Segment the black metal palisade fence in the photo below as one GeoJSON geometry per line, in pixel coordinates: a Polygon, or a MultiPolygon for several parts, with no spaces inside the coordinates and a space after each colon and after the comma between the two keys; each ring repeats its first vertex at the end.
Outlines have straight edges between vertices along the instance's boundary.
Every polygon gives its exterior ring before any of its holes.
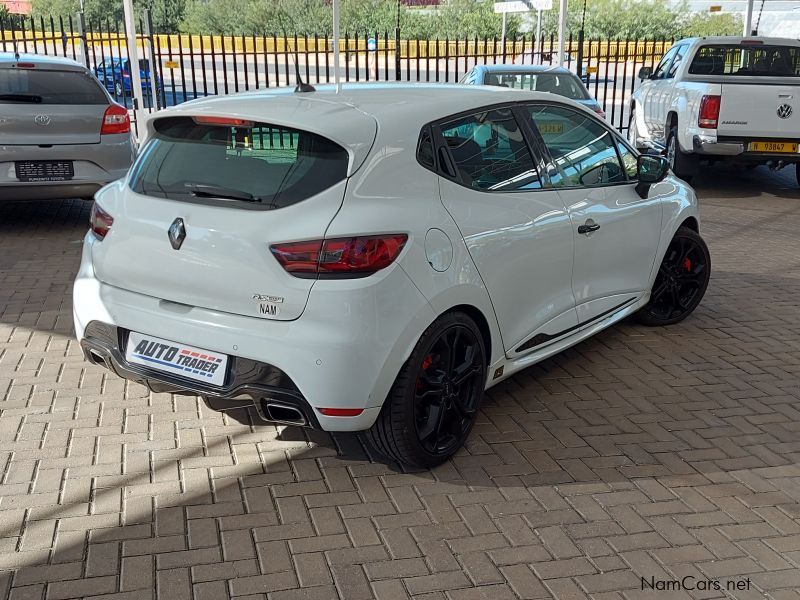
{"type": "MultiPolygon", "coordinates": [[[[242,36],[156,34],[146,16],[138,25],[137,38],[140,59],[146,60],[146,69],[153,65],[157,87],[154,98],[150,89],[145,90],[145,109],[153,110],[203,96],[296,84],[295,64],[305,81],[315,84],[334,82],[332,41],[328,35],[301,36],[272,34],[242,36]]],[[[522,35],[503,41],[497,38],[432,39],[403,39],[400,32],[345,32],[339,41],[341,55],[340,78],[344,82],[373,81],[456,82],[476,64],[557,64],[556,41],[552,36],[537,40],[531,35],[522,35]]],[[[79,14],[73,17],[12,18],[9,22],[0,20],[0,51],[65,56],[81,62],[94,71],[120,103],[132,106],[130,86],[114,85],[119,73],[111,69],[97,70],[109,61],[129,58],[124,23],[108,21],[87,23],[79,14]]],[[[642,66],[654,66],[674,41],[669,39],[631,40],[610,40],[588,39],[581,32],[566,39],[564,65],[584,78],[590,92],[601,104],[610,122],[622,131],[628,127],[628,99],[639,83],[636,74],[642,66]]]]}

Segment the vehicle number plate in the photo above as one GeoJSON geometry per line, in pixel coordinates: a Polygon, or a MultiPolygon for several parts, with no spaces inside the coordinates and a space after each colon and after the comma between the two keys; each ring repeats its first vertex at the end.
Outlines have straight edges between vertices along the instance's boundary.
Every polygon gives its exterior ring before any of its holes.
{"type": "Polygon", "coordinates": [[[540,132],[544,136],[549,135],[553,135],[562,134],[564,130],[564,126],[563,122],[538,122],[537,120],[536,125],[540,132]]]}
{"type": "Polygon", "coordinates": [[[64,181],[72,179],[74,175],[73,161],[17,161],[15,164],[15,170],[17,179],[24,182],[39,182],[64,181]]]}
{"type": "Polygon", "coordinates": [[[154,370],[219,386],[223,385],[227,366],[228,356],[216,352],[212,352],[195,347],[135,332],[130,332],[127,343],[125,356],[128,362],[148,367],[154,370]]]}
{"type": "Polygon", "coordinates": [[[798,153],[798,143],[794,142],[779,142],[755,141],[749,143],[749,150],[755,152],[782,153],[798,153]]]}

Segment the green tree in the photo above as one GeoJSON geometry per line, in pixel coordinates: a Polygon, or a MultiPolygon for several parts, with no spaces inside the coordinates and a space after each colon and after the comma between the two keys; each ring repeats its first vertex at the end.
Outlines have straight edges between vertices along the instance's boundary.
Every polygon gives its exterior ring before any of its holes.
{"type": "Polygon", "coordinates": [[[720,35],[741,35],[744,25],[742,18],[738,13],[696,13],[690,17],[684,26],[682,33],[684,37],[696,37],[720,35]]]}
{"type": "MultiPolygon", "coordinates": [[[[331,4],[326,0],[273,0],[269,3],[262,0],[188,0],[180,27],[181,31],[195,33],[260,35],[266,33],[309,35],[330,35],[332,31],[331,4]]],[[[491,37],[500,35],[502,16],[493,12],[493,0],[451,0],[436,10],[422,10],[401,6],[400,27],[403,37],[491,37]]],[[[340,28],[343,33],[363,35],[370,33],[393,33],[397,22],[397,4],[389,0],[341,0],[340,28]]],[[[509,36],[513,36],[519,28],[520,19],[513,15],[508,18],[507,31],[509,36]]],[[[40,0],[52,2],[64,0],[40,0]]]]}
{"type": "Polygon", "coordinates": [[[224,33],[238,35],[249,33],[245,28],[246,20],[242,17],[249,14],[252,4],[251,0],[189,0],[186,6],[185,14],[180,26],[181,31],[189,33],[218,34],[224,33]]]}
{"type": "MultiPolygon", "coordinates": [[[[434,17],[437,23],[438,37],[460,38],[485,37],[499,37],[502,29],[502,15],[494,12],[493,5],[493,0],[450,0],[441,7],[438,14],[434,17]]],[[[520,18],[513,14],[509,14],[507,20],[507,37],[513,37],[517,33],[520,23],[520,18]]]]}
{"type": "MultiPolygon", "coordinates": [[[[84,13],[87,23],[105,23],[107,19],[112,23],[116,21],[121,23],[123,19],[123,10],[121,0],[110,1],[106,0],[85,0],[84,13]]],[[[47,18],[51,16],[55,18],[61,17],[65,19],[74,17],[80,10],[80,0],[33,0],[31,13],[35,16],[43,16],[47,18]]]]}
{"type": "MultiPolygon", "coordinates": [[[[584,30],[586,38],[615,39],[642,39],[650,37],[673,37],[679,29],[682,17],[688,10],[684,4],[674,8],[662,0],[587,0],[584,30]]],[[[583,17],[584,0],[569,0],[567,31],[576,34],[580,30],[583,17]]],[[[558,9],[548,11],[543,21],[543,31],[545,35],[558,34],[558,9]]]]}
{"type": "MultiPolygon", "coordinates": [[[[186,7],[186,0],[135,0],[134,7],[139,19],[142,15],[142,11],[146,9],[150,11],[154,26],[159,31],[177,31],[186,7]]],[[[122,24],[125,17],[121,0],[84,0],[84,17],[87,23],[94,26],[108,22],[122,24]]],[[[32,7],[32,12],[34,16],[72,18],[80,11],[80,0],[33,0],[32,7]]]]}

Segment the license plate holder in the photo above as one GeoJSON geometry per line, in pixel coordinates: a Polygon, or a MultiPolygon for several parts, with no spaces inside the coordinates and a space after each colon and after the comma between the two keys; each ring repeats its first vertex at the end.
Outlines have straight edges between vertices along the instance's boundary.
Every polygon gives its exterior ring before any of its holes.
{"type": "Polygon", "coordinates": [[[74,170],[73,161],[15,161],[15,173],[18,180],[25,182],[54,182],[71,180],[74,176],[74,170]]]}
{"type": "Polygon", "coordinates": [[[753,141],[749,143],[748,149],[752,152],[770,153],[787,154],[798,154],[798,142],[778,141],[753,141]]]}
{"type": "Polygon", "coordinates": [[[165,374],[181,377],[216,386],[220,386],[224,384],[229,356],[224,354],[207,350],[181,343],[131,331],[128,336],[125,353],[125,358],[129,363],[143,366],[165,374]]]}

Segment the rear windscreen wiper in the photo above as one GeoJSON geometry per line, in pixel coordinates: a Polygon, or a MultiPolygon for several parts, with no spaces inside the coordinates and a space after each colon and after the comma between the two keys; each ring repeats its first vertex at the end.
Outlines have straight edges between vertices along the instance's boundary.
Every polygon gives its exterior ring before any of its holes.
{"type": "Polygon", "coordinates": [[[40,95],[29,94],[11,93],[7,93],[5,94],[0,94],[0,101],[13,101],[31,103],[42,103],[42,96],[40,95]]]}
{"type": "Polygon", "coordinates": [[[259,202],[262,200],[254,196],[248,192],[225,187],[206,184],[187,184],[183,185],[192,195],[205,198],[214,198],[236,200],[251,202],[259,202]]]}

